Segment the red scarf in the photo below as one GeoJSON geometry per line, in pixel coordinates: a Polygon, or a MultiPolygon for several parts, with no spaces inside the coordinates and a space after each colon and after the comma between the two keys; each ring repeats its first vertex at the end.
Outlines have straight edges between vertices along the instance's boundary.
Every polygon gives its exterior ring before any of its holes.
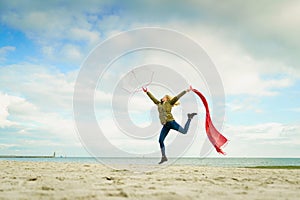
{"type": "Polygon", "coordinates": [[[205,107],[206,111],[206,117],[205,126],[207,135],[210,141],[213,145],[218,153],[225,155],[226,153],[222,151],[221,147],[225,144],[227,143],[227,139],[215,128],[211,120],[208,104],[205,97],[197,90],[196,89],[192,89],[192,91],[198,95],[202,101],[205,107]]]}

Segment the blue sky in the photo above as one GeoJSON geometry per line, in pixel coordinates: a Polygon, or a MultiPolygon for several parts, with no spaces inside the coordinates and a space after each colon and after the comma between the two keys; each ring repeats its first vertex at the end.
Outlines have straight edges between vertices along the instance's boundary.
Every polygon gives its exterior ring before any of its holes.
{"type": "MultiPolygon", "coordinates": [[[[259,3],[229,0],[225,2],[215,1],[52,1],[25,1],[3,0],[0,5],[0,154],[51,154],[55,150],[59,155],[80,156],[88,155],[76,133],[73,118],[72,101],[75,81],[81,65],[89,54],[100,42],[122,31],[151,26],[172,29],[187,35],[203,47],[214,63],[222,79],[226,96],[225,121],[222,131],[230,140],[225,150],[229,156],[254,157],[258,156],[275,157],[300,157],[300,64],[299,60],[300,50],[300,28],[299,1],[278,1],[264,0],[259,3]]],[[[149,54],[145,54],[142,61],[173,64],[167,61],[168,57],[158,55],[154,58],[149,54]]],[[[197,139],[185,156],[198,156],[200,143],[204,136],[197,139]]],[[[133,151],[141,151],[144,145],[128,145],[118,137],[114,145],[120,145],[133,151]]],[[[109,112],[105,110],[106,103],[99,101],[98,107],[102,113],[109,112]]],[[[149,101],[141,95],[137,101],[149,101]]],[[[110,98],[107,94],[99,93],[100,97],[110,98]]],[[[159,147],[150,142],[149,149],[159,147]]],[[[146,111],[140,107],[136,111],[146,111]]],[[[218,156],[214,151],[210,156],[218,156]]],[[[200,115],[198,121],[204,120],[200,115]]],[[[123,63],[131,64],[128,60],[123,63]]],[[[134,59],[131,63],[138,62],[134,59]]]]}

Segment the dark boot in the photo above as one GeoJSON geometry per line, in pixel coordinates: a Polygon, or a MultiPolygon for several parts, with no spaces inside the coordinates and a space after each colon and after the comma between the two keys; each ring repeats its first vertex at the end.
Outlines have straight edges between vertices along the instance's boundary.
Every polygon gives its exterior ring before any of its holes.
{"type": "Polygon", "coordinates": [[[188,115],[187,113],[188,119],[192,119],[196,114],[197,116],[197,113],[189,113],[188,115]]]}
{"type": "Polygon", "coordinates": [[[169,160],[167,158],[166,156],[162,156],[161,161],[157,164],[161,164],[169,160]]]}
{"type": "Polygon", "coordinates": [[[161,152],[162,156],[161,161],[157,164],[162,164],[162,163],[167,161],[168,160],[165,153],[165,147],[163,147],[162,149],[161,147],[161,152]]]}

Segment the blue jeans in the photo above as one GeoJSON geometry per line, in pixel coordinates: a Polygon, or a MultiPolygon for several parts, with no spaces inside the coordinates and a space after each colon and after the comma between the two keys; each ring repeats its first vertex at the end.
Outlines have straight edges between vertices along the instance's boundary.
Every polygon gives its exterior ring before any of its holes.
{"type": "Polygon", "coordinates": [[[159,141],[160,147],[160,148],[164,150],[164,141],[166,137],[171,129],[175,130],[181,133],[186,134],[189,128],[189,127],[191,120],[192,119],[188,119],[183,129],[175,120],[167,122],[163,127],[160,133],[159,141]]]}

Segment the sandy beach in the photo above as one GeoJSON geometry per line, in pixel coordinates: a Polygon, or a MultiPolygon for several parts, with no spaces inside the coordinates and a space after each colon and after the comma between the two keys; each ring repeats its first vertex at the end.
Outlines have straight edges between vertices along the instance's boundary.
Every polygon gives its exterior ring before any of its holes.
{"type": "Polygon", "coordinates": [[[0,161],[0,175],[1,179],[0,188],[0,199],[154,199],[164,199],[177,200],[196,199],[265,199],[298,199],[300,195],[300,169],[264,169],[242,168],[209,167],[197,166],[183,166],[173,165],[150,172],[138,173],[133,171],[113,169],[101,164],[62,163],[50,162],[30,162],[0,161]]]}

